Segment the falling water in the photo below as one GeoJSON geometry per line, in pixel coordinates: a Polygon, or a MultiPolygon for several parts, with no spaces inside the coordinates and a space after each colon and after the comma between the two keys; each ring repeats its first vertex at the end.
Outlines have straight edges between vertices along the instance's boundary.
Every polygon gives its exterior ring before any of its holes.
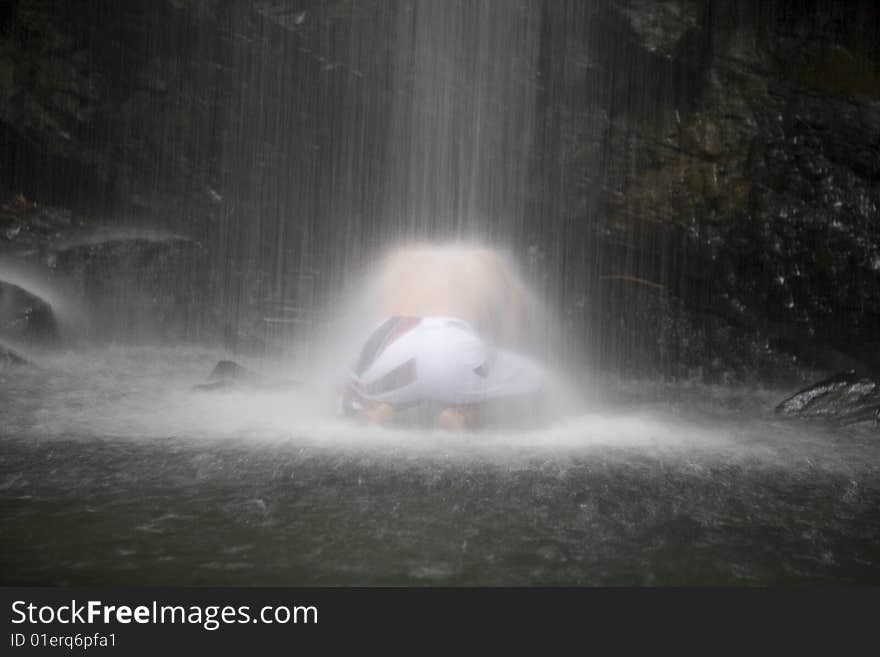
{"type": "MultiPolygon", "coordinates": [[[[497,248],[520,247],[526,243],[526,194],[534,167],[536,76],[540,7],[535,2],[391,2],[365,8],[352,7],[350,41],[341,45],[334,34],[310,34],[305,46],[274,45],[272,32],[284,28],[265,17],[266,43],[257,45],[232,38],[234,70],[247,78],[232,85],[241,95],[228,111],[237,136],[219,153],[220,170],[229,170],[231,179],[222,185],[224,209],[219,226],[210,228],[213,277],[225,302],[227,321],[238,329],[272,340],[302,339],[308,324],[317,322],[370,263],[401,242],[426,239],[487,241],[497,248]],[[317,79],[302,81],[303,70],[317,79]]],[[[287,19],[287,28],[306,32],[310,23],[327,18],[306,12],[287,19]]]]}
{"type": "Polygon", "coordinates": [[[391,166],[386,177],[384,209],[388,219],[385,238],[467,237],[486,240],[502,246],[521,243],[524,226],[527,184],[533,167],[530,157],[535,141],[534,115],[540,8],[535,2],[495,3],[491,2],[447,3],[416,2],[402,7],[398,19],[394,81],[396,92],[391,111],[391,166]]]}
{"type": "Polygon", "coordinates": [[[390,0],[386,2],[219,2],[153,3],[141,13],[145,73],[136,85],[153,123],[126,122],[112,139],[94,134],[92,146],[109,151],[159,134],[156,149],[120,149],[119,183],[139,207],[91,199],[111,227],[50,248],[47,272],[8,279],[13,266],[0,265],[0,278],[38,293],[66,316],[71,299],[79,306],[59,345],[26,347],[34,367],[0,369],[0,535],[0,578],[4,583],[469,584],[659,584],[877,581],[880,574],[878,448],[872,429],[784,423],[771,413],[783,390],[758,384],[724,385],[615,377],[642,353],[625,331],[634,317],[664,330],[665,317],[637,315],[619,285],[652,293],[680,277],[685,257],[640,223],[621,246],[606,208],[590,193],[573,206],[571,189],[600,187],[614,162],[604,159],[617,141],[636,138],[607,128],[619,104],[644,114],[688,100],[692,68],[677,69],[659,56],[654,79],[595,27],[606,4],[525,0],[390,0]],[[488,247],[508,257],[530,293],[531,348],[558,373],[572,399],[541,428],[463,433],[356,426],[338,416],[338,383],[357,341],[374,265],[395,246],[424,242],[488,247]],[[211,391],[194,389],[226,358],[249,368],[255,379],[211,391]],[[573,102],[608,108],[601,122],[583,123],[565,110],[573,102]],[[617,310],[616,324],[587,321],[592,306],[617,310]],[[593,164],[585,181],[567,169],[574,154],[593,164]],[[618,79],[595,77],[595,57],[611,62],[618,79]],[[169,92],[168,79],[184,82],[181,93],[169,92]],[[619,80],[640,73],[634,90],[619,80]],[[160,200],[179,199],[174,213],[160,200]],[[646,271],[669,274],[658,283],[646,271]]]}

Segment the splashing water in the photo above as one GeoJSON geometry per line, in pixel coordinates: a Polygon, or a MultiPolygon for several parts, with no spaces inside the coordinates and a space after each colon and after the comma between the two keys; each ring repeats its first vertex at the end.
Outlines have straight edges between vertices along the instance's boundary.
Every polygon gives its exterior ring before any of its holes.
{"type": "Polygon", "coordinates": [[[114,348],[44,357],[39,370],[3,372],[2,438],[5,447],[0,474],[3,580],[22,583],[242,583],[651,584],[701,582],[876,581],[879,573],[875,547],[880,531],[877,478],[878,446],[869,433],[816,431],[768,420],[768,401],[779,393],[700,388],[679,390],[677,403],[651,401],[672,395],[646,387],[622,392],[616,403],[579,411],[540,431],[465,433],[364,428],[334,417],[326,399],[309,391],[237,390],[203,394],[190,389],[221,354],[203,349],[114,348]]]}

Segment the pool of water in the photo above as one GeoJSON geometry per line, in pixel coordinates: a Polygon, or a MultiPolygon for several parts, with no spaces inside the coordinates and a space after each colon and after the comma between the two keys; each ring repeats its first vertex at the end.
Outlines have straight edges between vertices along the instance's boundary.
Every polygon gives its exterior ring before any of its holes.
{"type": "Polygon", "coordinates": [[[114,348],[45,355],[36,369],[8,368],[0,372],[0,576],[2,584],[579,585],[657,585],[815,583],[880,584],[880,434],[872,427],[835,428],[776,419],[772,405],[790,391],[634,384],[582,407],[544,429],[463,434],[356,427],[334,416],[332,399],[307,389],[192,392],[222,355],[207,349],[114,348]]]}

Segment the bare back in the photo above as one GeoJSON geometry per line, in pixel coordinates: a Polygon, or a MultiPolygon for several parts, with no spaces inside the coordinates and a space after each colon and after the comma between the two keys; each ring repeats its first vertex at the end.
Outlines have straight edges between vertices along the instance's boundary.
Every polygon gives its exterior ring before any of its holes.
{"type": "Polygon", "coordinates": [[[488,338],[505,343],[515,342],[519,336],[523,319],[524,288],[497,254],[489,249],[460,246],[410,247],[397,250],[387,257],[380,265],[377,290],[379,311],[382,315],[431,316],[443,315],[457,317],[471,323],[488,338]]]}

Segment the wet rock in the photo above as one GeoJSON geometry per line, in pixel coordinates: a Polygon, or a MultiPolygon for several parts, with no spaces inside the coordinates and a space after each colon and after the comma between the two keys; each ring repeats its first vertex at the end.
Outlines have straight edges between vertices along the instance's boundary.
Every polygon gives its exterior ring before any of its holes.
{"type": "Polygon", "coordinates": [[[244,384],[250,384],[255,383],[258,379],[256,374],[244,367],[233,361],[227,360],[221,360],[217,364],[208,377],[208,382],[204,384],[200,384],[193,386],[193,390],[198,391],[209,391],[232,388],[244,384]]]}
{"type": "Polygon", "coordinates": [[[301,388],[302,383],[294,380],[269,380],[231,360],[220,360],[209,375],[207,383],[193,386],[194,391],[205,392],[235,388],[246,388],[267,391],[274,391],[295,390],[301,388]]]}
{"type": "MultiPolygon", "coordinates": [[[[560,168],[568,176],[581,175],[581,188],[565,190],[560,212],[600,217],[585,224],[597,266],[589,296],[605,306],[585,316],[602,318],[588,332],[596,337],[596,351],[619,353],[619,363],[630,369],[632,346],[642,345],[642,370],[681,370],[704,334],[724,345],[723,335],[754,336],[752,349],[714,349],[722,370],[741,372],[775,369],[768,364],[789,356],[810,367],[830,373],[859,365],[880,374],[880,184],[880,92],[876,30],[869,22],[842,22],[837,9],[817,5],[793,14],[770,2],[760,13],[729,3],[705,3],[703,16],[688,14],[694,7],[688,2],[657,3],[650,8],[623,1],[610,3],[610,14],[627,16],[626,25],[603,19],[600,27],[626,41],[627,56],[640,64],[628,73],[610,57],[592,56],[599,75],[625,87],[631,97],[612,98],[613,112],[591,105],[573,90],[558,99],[575,120],[561,126],[562,139],[586,145],[583,125],[594,125],[600,133],[591,140],[601,147],[573,150],[560,168]],[[658,329],[654,322],[632,322],[635,309],[608,296],[608,277],[645,280],[660,285],[684,311],[662,316],[660,326],[673,321],[668,351],[651,342],[658,329]],[[666,80],[678,96],[635,83],[641,77],[666,80]],[[641,91],[652,97],[646,113],[641,91]],[[663,54],[662,62],[650,59],[650,53],[663,54]]],[[[592,42],[613,53],[613,39],[597,35],[592,42]]],[[[850,17],[877,11],[866,3],[857,3],[850,17]]]]}
{"type": "Polygon", "coordinates": [[[257,377],[255,373],[233,361],[225,360],[220,360],[212,371],[208,378],[209,382],[222,381],[255,381],[257,377]]]}
{"type": "Polygon", "coordinates": [[[30,362],[16,352],[12,349],[0,343],[0,369],[2,369],[13,366],[19,366],[30,365],[30,362]]]}
{"type": "Polygon", "coordinates": [[[620,3],[619,11],[627,18],[632,29],[641,45],[650,52],[671,58],[676,52],[682,39],[688,31],[697,28],[702,10],[699,2],[686,2],[673,1],[659,2],[655,0],[628,0],[620,3]]]}
{"type": "Polygon", "coordinates": [[[880,415],[880,381],[859,375],[854,371],[848,371],[826,379],[797,393],[779,404],[775,409],[778,414],[792,417],[828,419],[843,424],[849,424],[868,421],[876,421],[880,415]]]}
{"type": "Polygon", "coordinates": [[[35,294],[15,284],[0,280],[0,335],[16,340],[39,344],[51,344],[59,341],[59,332],[57,320],[50,304],[35,294]]]}
{"type": "Polygon", "coordinates": [[[58,245],[53,251],[50,261],[53,268],[81,291],[83,305],[87,315],[93,319],[92,330],[95,337],[112,339],[121,337],[164,340],[183,339],[200,328],[199,316],[194,315],[206,287],[200,266],[205,252],[198,243],[181,236],[153,231],[110,231],[95,233],[88,238],[58,245]]]}
{"type": "Polygon", "coordinates": [[[21,258],[41,259],[45,257],[51,243],[71,232],[77,223],[70,209],[42,204],[21,194],[16,194],[0,204],[0,254],[21,258]]]}
{"type": "Polygon", "coordinates": [[[207,162],[190,147],[211,134],[209,117],[214,110],[192,95],[189,80],[215,68],[217,63],[197,54],[191,40],[181,37],[197,25],[214,22],[225,13],[223,8],[190,11],[167,2],[135,0],[105,12],[95,6],[74,7],[65,3],[15,2],[10,5],[9,24],[17,27],[0,30],[0,153],[3,168],[18,169],[12,173],[31,191],[50,188],[64,196],[56,201],[83,200],[87,203],[110,194],[123,199],[127,206],[164,211],[178,206],[184,196],[207,207],[211,204],[189,184],[194,175],[210,179],[207,162]],[[173,32],[180,28],[179,36],[170,36],[166,49],[148,47],[145,35],[162,18],[173,32]],[[159,136],[171,130],[176,141],[192,140],[186,148],[166,150],[159,136]],[[154,176],[144,176],[145,171],[153,169],[154,176]],[[188,106],[181,110],[178,101],[188,106]]]}
{"type": "Polygon", "coordinates": [[[583,299],[582,306],[588,322],[614,334],[614,338],[591,357],[590,369],[611,371],[626,377],[664,378],[671,381],[698,381],[711,384],[726,384],[765,382],[781,385],[796,384],[815,374],[806,361],[779,348],[772,333],[757,322],[738,317],[735,309],[718,305],[687,304],[668,287],[646,279],[622,276],[605,276],[597,293],[583,299]]]}
{"type": "MultiPolygon", "coordinates": [[[[225,360],[221,360],[214,368],[208,378],[208,385],[212,389],[232,386],[244,383],[254,383],[259,379],[255,373],[233,361],[225,360]]],[[[206,389],[203,386],[199,389],[206,389]]]]}
{"type": "MultiPolygon", "coordinates": [[[[772,87],[767,106],[779,108],[777,116],[757,114],[758,128],[741,171],[751,183],[749,193],[734,213],[714,224],[715,242],[709,249],[711,278],[719,295],[737,301],[755,315],[788,331],[811,336],[810,340],[790,344],[807,356],[813,347],[837,352],[880,372],[876,328],[880,323],[880,271],[874,266],[880,237],[880,196],[875,169],[880,158],[880,131],[875,124],[880,117],[880,105],[855,98],[839,98],[781,83],[772,87]]],[[[834,371],[835,362],[819,363],[834,371]]]]}

